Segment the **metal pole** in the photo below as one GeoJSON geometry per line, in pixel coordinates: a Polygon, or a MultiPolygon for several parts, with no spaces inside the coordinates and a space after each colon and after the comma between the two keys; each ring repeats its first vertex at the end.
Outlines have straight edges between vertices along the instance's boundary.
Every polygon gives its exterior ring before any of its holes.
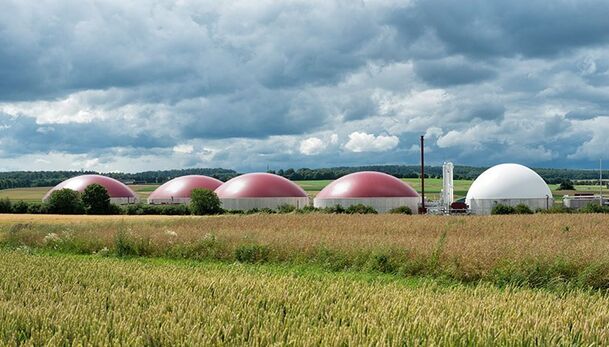
{"type": "Polygon", "coordinates": [[[421,158],[421,208],[421,212],[422,214],[426,213],[425,202],[425,183],[424,156],[424,136],[420,136],[421,158]]]}
{"type": "Polygon", "coordinates": [[[600,192],[600,196],[599,196],[601,208],[603,205],[603,183],[602,164],[602,159],[600,159],[599,164],[599,174],[600,180],[599,184],[600,192]]]}

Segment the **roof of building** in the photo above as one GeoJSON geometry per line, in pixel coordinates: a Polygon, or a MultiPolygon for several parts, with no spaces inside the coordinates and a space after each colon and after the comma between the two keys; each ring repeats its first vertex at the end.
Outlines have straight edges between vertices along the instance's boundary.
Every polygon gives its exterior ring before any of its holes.
{"type": "Polygon", "coordinates": [[[334,181],[324,188],[316,197],[316,199],[332,199],[355,198],[409,197],[419,197],[419,195],[410,185],[395,177],[381,172],[366,171],[349,174],[334,181]]]}
{"type": "Polygon", "coordinates": [[[522,165],[509,163],[494,166],[483,172],[472,184],[467,194],[466,200],[477,199],[527,199],[552,198],[552,193],[545,181],[534,171],[529,168],[522,165]]]}
{"type": "Polygon", "coordinates": [[[213,191],[223,184],[223,182],[214,178],[202,175],[187,175],[185,176],[177,177],[163,184],[150,194],[148,198],[149,200],[160,199],[185,198],[190,198],[193,189],[207,189],[213,191]]]}
{"type": "Polygon", "coordinates": [[[222,185],[215,191],[219,198],[267,198],[290,197],[307,197],[306,193],[300,186],[285,178],[274,174],[266,173],[250,173],[235,177],[222,185]]]}
{"type": "Polygon", "coordinates": [[[79,176],[73,177],[62,182],[54,187],[46,193],[43,200],[47,200],[51,193],[54,191],[66,188],[81,192],[82,193],[86,187],[94,183],[99,184],[105,188],[111,198],[137,198],[136,193],[123,183],[115,179],[106,176],[98,175],[83,175],[79,176]]]}

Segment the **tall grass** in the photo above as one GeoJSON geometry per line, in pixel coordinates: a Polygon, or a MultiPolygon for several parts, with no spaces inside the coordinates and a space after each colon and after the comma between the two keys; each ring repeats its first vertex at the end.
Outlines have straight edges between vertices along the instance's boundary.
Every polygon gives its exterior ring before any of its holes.
{"type": "Polygon", "coordinates": [[[535,287],[566,286],[609,288],[609,215],[544,215],[473,217],[451,217],[379,215],[328,215],[320,214],[266,215],[242,216],[136,218],[109,217],[73,218],[48,216],[31,217],[28,223],[10,223],[0,217],[0,244],[14,248],[25,246],[62,252],[88,254],[103,252],[120,256],[144,256],[203,260],[207,259],[231,262],[315,264],[337,271],[348,270],[378,271],[403,276],[425,276],[446,277],[465,282],[486,281],[497,284],[535,287]]]}
{"type": "Polygon", "coordinates": [[[446,286],[427,281],[408,283],[383,278],[366,280],[335,274],[314,273],[297,275],[267,267],[204,263],[145,262],[88,256],[83,257],[26,255],[22,252],[0,250],[0,345],[43,345],[47,346],[92,345],[200,346],[205,345],[319,345],[323,346],[370,345],[607,345],[609,341],[607,322],[609,315],[609,298],[598,293],[582,291],[569,291],[559,295],[546,291],[510,288],[502,289],[487,285],[467,286],[458,285],[446,286]]]}

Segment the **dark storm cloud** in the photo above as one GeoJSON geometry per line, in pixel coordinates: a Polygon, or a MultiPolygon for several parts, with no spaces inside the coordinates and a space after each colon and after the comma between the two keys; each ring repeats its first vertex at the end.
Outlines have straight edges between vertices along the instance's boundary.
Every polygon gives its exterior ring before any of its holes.
{"type": "Polygon", "coordinates": [[[609,107],[609,4],[605,1],[522,1],[444,0],[372,2],[332,1],[254,2],[89,1],[59,0],[44,2],[5,1],[0,12],[0,110],[10,114],[0,115],[0,153],[13,156],[52,151],[98,155],[122,147],[114,155],[132,158],[139,154],[169,158],[175,145],[197,143],[191,157],[183,159],[184,166],[202,162],[198,156],[209,156],[226,166],[253,165],[244,161],[247,156],[286,164],[348,165],[403,161],[409,152],[412,138],[433,128],[433,133],[444,136],[442,149],[430,141],[432,159],[454,158],[470,164],[490,164],[490,160],[521,160],[530,163],[565,162],[573,153],[595,156],[604,123],[598,119],[609,107]],[[400,143],[396,150],[374,154],[351,153],[343,147],[350,133],[400,135],[400,143]],[[342,140],[315,157],[297,154],[300,139],[317,136],[326,140],[331,132],[339,134],[342,140]],[[243,140],[234,154],[221,150],[243,140]],[[485,131],[473,129],[481,123],[489,126],[485,131]],[[203,148],[209,142],[215,145],[214,151],[203,148]],[[594,124],[596,131],[585,131],[594,124]]]}
{"type": "Polygon", "coordinates": [[[439,60],[423,60],[415,63],[415,71],[419,77],[429,84],[433,86],[443,87],[480,82],[495,77],[496,73],[490,69],[475,63],[469,63],[455,59],[441,59],[439,60]]]}
{"type": "MultiPolygon", "coordinates": [[[[551,56],[582,47],[605,44],[609,41],[609,5],[606,1],[592,0],[575,1],[565,0],[552,1],[536,0],[497,1],[469,0],[461,1],[432,0],[417,2],[414,10],[419,21],[438,36],[449,51],[475,56],[494,56],[509,57],[520,55],[535,57],[551,56]]],[[[400,29],[410,32],[411,26],[408,20],[400,29]]]]}

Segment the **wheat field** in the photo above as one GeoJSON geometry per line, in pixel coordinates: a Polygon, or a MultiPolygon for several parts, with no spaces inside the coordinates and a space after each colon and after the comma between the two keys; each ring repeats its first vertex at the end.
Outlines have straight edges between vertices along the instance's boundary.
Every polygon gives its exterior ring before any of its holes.
{"type": "Polygon", "coordinates": [[[149,346],[172,345],[299,345],[337,346],[356,345],[564,345],[607,345],[609,341],[609,298],[597,292],[571,291],[558,294],[540,290],[509,288],[499,289],[489,285],[443,285],[430,281],[407,281],[384,277],[361,278],[337,273],[298,272],[266,266],[232,264],[125,260],[97,256],[31,255],[26,252],[2,250],[0,257],[0,343],[7,345],[132,345],[149,346]]]}

